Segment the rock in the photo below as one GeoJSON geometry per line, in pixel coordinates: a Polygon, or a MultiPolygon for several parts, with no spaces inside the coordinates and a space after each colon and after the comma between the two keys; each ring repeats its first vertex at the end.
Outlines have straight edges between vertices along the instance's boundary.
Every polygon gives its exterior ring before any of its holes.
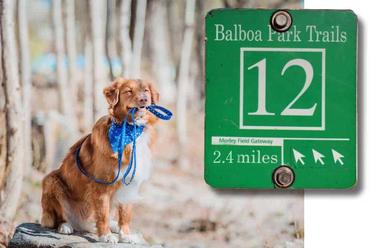
{"type": "Polygon", "coordinates": [[[16,228],[13,238],[10,241],[8,247],[13,248],[11,247],[37,248],[60,247],[67,248],[108,247],[131,248],[161,248],[161,245],[133,244],[129,243],[125,243],[111,244],[99,242],[98,238],[95,234],[87,233],[75,233],[70,235],[66,235],[58,233],[53,229],[44,228],[39,225],[41,224],[29,223],[23,223],[16,228]]]}
{"type": "Polygon", "coordinates": [[[184,224],[179,228],[179,232],[184,233],[193,232],[191,231],[202,232],[212,232],[216,231],[218,222],[213,221],[208,219],[202,218],[196,218],[198,219],[193,219],[193,220],[184,224]]]}

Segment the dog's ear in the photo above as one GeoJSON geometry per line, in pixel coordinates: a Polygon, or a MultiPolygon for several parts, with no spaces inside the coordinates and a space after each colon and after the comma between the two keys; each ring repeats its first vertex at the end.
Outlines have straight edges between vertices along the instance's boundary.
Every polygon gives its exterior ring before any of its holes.
{"type": "Polygon", "coordinates": [[[115,106],[118,103],[119,99],[120,89],[119,91],[119,86],[118,82],[115,82],[111,84],[111,85],[104,88],[103,92],[105,96],[107,101],[111,108],[115,106]]]}
{"type": "Polygon", "coordinates": [[[159,93],[156,89],[152,83],[150,83],[149,86],[151,94],[151,103],[153,104],[157,104],[159,101],[159,93]]]}

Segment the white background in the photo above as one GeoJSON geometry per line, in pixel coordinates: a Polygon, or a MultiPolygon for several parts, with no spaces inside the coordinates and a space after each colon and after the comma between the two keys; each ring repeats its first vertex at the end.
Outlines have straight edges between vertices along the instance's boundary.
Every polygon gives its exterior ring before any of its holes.
{"type": "MultiPolygon", "coordinates": [[[[368,106],[370,102],[367,98],[371,98],[370,86],[367,86],[371,83],[367,76],[367,70],[371,71],[370,56],[370,51],[367,46],[370,41],[371,13],[370,1],[364,0],[305,0],[304,3],[305,8],[318,9],[352,9],[358,16],[359,33],[358,54],[359,54],[358,79],[359,136],[359,144],[358,142],[359,154],[358,186],[355,190],[341,192],[335,191],[305,191],[305,248],[371,248],[371,169],[367,168],[371,165],[366,163],[371,161],[371,147],[368,145],[371,137],[367,125],[371,124],[370,120],[371,116],[368,106]]],[[[333,58],[332,62],[336,63],[336,58],[333,58]]]]}

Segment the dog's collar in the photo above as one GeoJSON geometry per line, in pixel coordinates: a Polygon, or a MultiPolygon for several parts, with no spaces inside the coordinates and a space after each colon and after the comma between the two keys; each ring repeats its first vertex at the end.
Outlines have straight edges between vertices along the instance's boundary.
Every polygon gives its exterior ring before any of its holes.
{"type": "MultiPolygon", "coordinates": [[[[89,136],[86,137],[77,148],[75,152],[75,158],[76,164],[81,173],[90,179],[98,183],[107,185],[111,185],[115,183],[119,178],[120,173],[122,165],[122,158],[125,146],[128,144],[133,143],[128,168],[126,169],[122,179],[122,183],[126,185],[130,184],[133,179],[135,175],[136,169],[136,139],[142,134],[145,127],[144,125],[137,125],[135,122],[135,118],[134,114],[139,109],[135,108],[131,108],[128,112],[125,119],[122,123],[116,123],[113,119],[108,132],[108,137],[112,150],[118,154],[118,171],[113,180],[111,181],[107,181],[103,179],[96,178],[96,177],[87,173],[83,166],[79,156],[81,147],[84,142],[89,136]],[[133,168],[129,182],[126,182],[126,178],[133,168]],[[128,119],[130,114],[133,124],[128,123],[128,119]]],[[[150,112],[159,118],[165,120],[170,120],[172,116],[172,112],[163,107],[155,105],[151,105],[146,107],[150,112]]]]}
{"type": "Polygon", "coordinates": [[[125,118],[124,122],[121,124],[117,124],[113,120],[108,131],[108,138],[111,144],[112,150],[117,152],[118,156],[118,171],[115,176],[113,180],[109,181],[95,177],[94,175],[90,175],[85,169],[80,158],[80,153],[81,147],[89,135],[85,138],[77,148],[75,152],[75,159],[77,167],[83,175],[94,181],[99,184],[112,185],[118,181],[121,172],[123,152],[126,144],[133,143],[132,150],[128,167],[124,173],[122,180],[121,180],[123,184],[128,185],[133,179],[135,175],[136,169],[136,140],[139,135],[143,132],[144,126],[139,126],[135,124],[135,120],[134,115],[136,111],[135,109],[130,109],[125,118]],[[129,181],[130,182],[126,182],[126,178],[131,171],[133,167],[132,175],[129,181]],[[133,125],[128,123],[128,116],[131,115],[133,121],[133,125]]]}

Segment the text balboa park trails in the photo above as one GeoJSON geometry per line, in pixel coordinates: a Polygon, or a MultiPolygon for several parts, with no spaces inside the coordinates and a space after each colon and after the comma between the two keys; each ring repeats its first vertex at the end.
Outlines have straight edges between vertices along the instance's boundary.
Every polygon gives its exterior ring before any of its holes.
{"type": "Polygon", "coordinates": [[[215,34],[214,41],[253,41],[260,42],[258,41],[279,42],[300,42],[304,40],[311,42],[339,43],[343,43],[347,42],[347,31],[342,31],[340,26],[336,26],[332,25],[325,30],[319,28],[315,25],[306,25],[303,30],[299,30],[297,26],[293,25],[288,31],[281,33],[277,32],[272,29],[270,25],[267,25],[267,33],[259,29],[254,29],[256,30],[246,28],[245,25],[237,24],[232,25],[227,27],[222,24],[215,24],[215,34]]]}

